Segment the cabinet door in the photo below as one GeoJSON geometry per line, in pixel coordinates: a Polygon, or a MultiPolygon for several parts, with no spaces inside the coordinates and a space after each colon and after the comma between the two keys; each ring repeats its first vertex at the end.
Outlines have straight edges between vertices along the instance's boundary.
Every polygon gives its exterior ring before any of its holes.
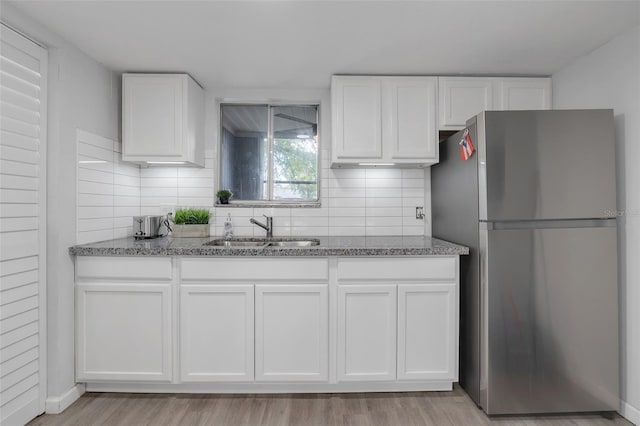
{"type": "Polygon", "coordinates": [[[437,77],[399,77],[399,78],[383,78],[383,98],[382,109],[384,146],[389,148],[390,159],[396,162],[437,162],[436,98],[437,77]]]}
{"type": "Polygon", "coordinates": [[[76,380],[81,381],[102,380],[125,381],[170,381],[172,377],[171,350],[172,346],[170,290],[170,284],[80,284],[76,286],[77,306],[77,364],[76,380]]]}
{"type": "Polygon", "coordinates": [[[497,93],[496,98],[499,99],[499,104],[496,109],[505,110],[542,110],[551,108],[551,78],[506,78],[497,81],[497,93]]]}
{"type": "Polygon", "coordinates": [[[293,285],[257,285],[255,290],[256,298],[256,381],[268,382],[279,381],[327,381],[328,374],[328,286],[323,284],[313,285],[309,284],[293,285]]]}
{"type": "Polygon", "coordinates": [[[338,289],[338,381],[366,381],[395,380],[396,376],[396,285],[341,285],[338,289]]]}
{"type": "Polygon", "coordinates": [[[334,76],[331,83],[333,119],[333,152],[334,160],[373,159],[382,159],[381,131],[381,90],[380,79],[375,77],[334,76]]]}
{"type": "Polygon", "coordinates": [[[253,285],[182,285],[180,292],[180,322],[181,338],[180,342],[181,378],[184,382],[203,381],[209,382],[222,381],[252,381],[254,376],[253,372],[254,362],[254,292],[253,285]]]}
{"type": "Polygon", "coordinates": [[[167,76],[142,74],[123,74],[123,160],[128,161],[136,161],[141,159],[136,157],[181,157],[183,152],[183,122],[183,87],[184,77],[172,75],[167,76]]]}
{"type": "Polygon", "coordinates": [[[444,130],[456,130],[464,128],[467,120],[479,113],[486,110],[490,110],[494,108],[492,85],[492,78],[445,77],[439,77],[439,129],[444,130]]]}
{"type": "Polygon", "coordinates": [[[456,376],[457,342],[456,301],[455,284],[407,284],[398,286],[398,380],[454,380],[456,376]]]}

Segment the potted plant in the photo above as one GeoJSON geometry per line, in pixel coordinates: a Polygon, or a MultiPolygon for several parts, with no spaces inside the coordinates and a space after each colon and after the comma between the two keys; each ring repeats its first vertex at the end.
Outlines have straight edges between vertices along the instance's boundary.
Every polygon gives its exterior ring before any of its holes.
{"type": "Polygon", "coordinates": [[[218,197],[220,204],[229,204],[229,200],[230,198],[233,194],[232,192],[226,189],[222,189],[217,191],[216,196],[218,197]]]}
{"type": "Polygon", "coordinates": [[[209,209],[187,208],[180,208],[176,210],[174,217],[174,225],[172,233],[173,237],[209,237],[209,209]]]}

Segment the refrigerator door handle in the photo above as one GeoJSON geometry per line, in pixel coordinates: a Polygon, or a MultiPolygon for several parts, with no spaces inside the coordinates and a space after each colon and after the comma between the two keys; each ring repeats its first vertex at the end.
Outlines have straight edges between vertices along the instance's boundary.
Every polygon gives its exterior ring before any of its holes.
{"type": "Polygon", "coordinates": [[[480,221],[479,226],[480,230],[507,230],[530,229],[549,229],[572,228],[617,227],[617,218],[593,218],[591,219],[573,219],[551,220],[534,220],[512,221],[480,221]]]}

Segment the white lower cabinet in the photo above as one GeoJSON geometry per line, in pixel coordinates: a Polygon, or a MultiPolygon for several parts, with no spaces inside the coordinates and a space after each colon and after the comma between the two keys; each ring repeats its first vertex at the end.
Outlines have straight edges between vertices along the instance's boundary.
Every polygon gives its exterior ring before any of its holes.
{"type": "Polygon", "coordinates": [[[416,257],[259,258],[153,257],[114,257],[82,256],[76,259],[76,378],[94,391],[259,392],[324,392],[434,390],[450,390],[458,375],[458,256],[416,257]]]}
{"type": "Polygon", "coordinates": [[[180,289],[180,354],[181,380],[186,382],[254,381],[254,285],[183,285],[180,289]]]}
{"type": "Polygon", "coordinates": [[[268,382],[277,381],[326,381],[328,377],[328,286],[324,284],[263,285],[259,284],[255,286],[256,300],[256,381],[268,382]]]}
{"type": "Polygon", "coordinates": [[[338,288],[338,381],[387,381],[396,379],[396,285],[345,285],[338,288]]]}
{"type": "Polygon", "coordinates": [[[76,377],[78,381],[108,380],[113,381],[168,381],[172,380],[171,297],[171,284],[135,283],[94,283],[77,285],[77,342],[76,377]]]}
{"type": "Polygon", "coordinates": [[[455,284],[406,284],[398,285],[398,353],[397,374],[399,380],[457,380],[456,362],[457,358],[457,329],[456,288],[455,284]]]}

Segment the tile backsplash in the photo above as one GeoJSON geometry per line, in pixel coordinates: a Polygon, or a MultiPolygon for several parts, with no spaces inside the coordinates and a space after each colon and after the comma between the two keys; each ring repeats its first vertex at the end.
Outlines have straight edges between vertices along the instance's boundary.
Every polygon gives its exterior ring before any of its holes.
{"type": "Polygon", "coordinates": [[[321,150],[320,207],[214,207],[214,166],[217,162],[213,150],[206,150],[205,168],[199,169],[169,167],[141,169],[141,214],[162,214],[164,206],[197,206],[212,207],[211,235],[222,236],[224,222],[229,214],[232,219],[235,236],[262,236],[265,231],[249,222],[250,217],[260,218],[264,214],[273,217],[275,236],[384,235],[429,235],[430,223],[429,171],[422,169],[329,169],[329,151],[321,150]],[[424,207],[426,219],[415,219],[415,207],[424,207]]]}
{"type": "Polygon", "coordinates": [[[222,236],[224,222],[229,214],[233,220],[234,236],[263,236],[265,231],[249,222],[251,216],[259,220],[263,214],[273,216],[274,236],[333,236],[430,235],[430,173],[428,169],[369,168],[365,169],[330,169],[329,151],[321,150],[320,207],[214,207],[216,153],[211,149],[205,150],[205,168],[165,167],[140,168],[136,165],[124,163],[120,160],[119,143],[96,137],[78,141],[78,158],[90,158],[108,159],[108,141],[113,145],[111,162],[106,164],[78,164],[78,243],[131,235],[131,216],[164,214],[168,210],[177,207],[209,207],[212,213],[210,224],[212,236],[222,236]],[[424,207],[425,219],[416,219],[416,207],[424,207]],[[100,151],[86,153],[87,148],[100,151]]]}
{"type": "Polygon", "coordinates": [[[104,138],[81,130],[77,130],[77,194],[76,199],[77,211],[76,242],[80,244],[124,237],[132,235],[132,216],[140,215],[140,170],[139,166],[121,161],[121,146],[119,142],[104,138]]]}

